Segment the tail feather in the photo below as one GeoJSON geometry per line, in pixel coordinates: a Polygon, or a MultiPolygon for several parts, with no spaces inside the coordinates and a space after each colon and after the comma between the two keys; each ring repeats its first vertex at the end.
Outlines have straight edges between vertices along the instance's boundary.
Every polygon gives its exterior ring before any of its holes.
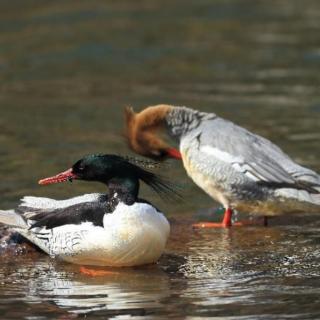
{"type": "Polygon", "coordinates": [[[10,226],[14,227],[23,228],[28,228],[28,226],[26,222],[21,215],[20,215],[13,210],[0,210],[0,223],[10,226]]]}
{"type": "Polygon", "coordinates": [[[307,211],[308,210],[312,209],[312,211],[319,212],[320,212],[320,194],[318,193],[316,194],[307,192],[306,190],[302,190],[290,188],[282,188],[275,191],[275,195],[281,197],[292,200],[296,201],[296,203],[300,203],[301,207],[305,207],[307,211]]]}
{"type": "Polygon", "coordinates": [[[143,158],[139,158],[132,156],[125,156],[124,159],[129,162],[145,169],[151,170],[158,169],[162,169],[168,166],[164,163],[161,163],[147,159],[143,158]]]}

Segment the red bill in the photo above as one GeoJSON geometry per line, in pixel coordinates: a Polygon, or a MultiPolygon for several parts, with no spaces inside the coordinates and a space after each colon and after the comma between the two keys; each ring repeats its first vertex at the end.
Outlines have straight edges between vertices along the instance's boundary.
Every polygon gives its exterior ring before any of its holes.
{"type": "Polygon", "coordinates": [[[71,168],[67,170],[54,176],[42,179],[37,182],[41,185],[46,185],[55,183],[59,183],[67,181],[72,181],[72,180],[77,178],[77,175],[76,175],[72,172],[72,168],[71,168]]]}
{"type": "Polygon", "coordinates": [[[172,158],[174,158],[180,160],[182,159],[182,155],[181,154],[177,149],[173,148],[169,148],[165,151],[167,151],[167,155],[172,158]]]}

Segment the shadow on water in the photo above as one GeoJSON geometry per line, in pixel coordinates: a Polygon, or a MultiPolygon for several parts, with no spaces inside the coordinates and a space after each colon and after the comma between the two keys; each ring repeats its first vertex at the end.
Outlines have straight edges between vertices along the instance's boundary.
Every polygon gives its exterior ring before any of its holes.
{"type": "MultiPolygon", "coordinates": [[[[96,152],[128,154],[123,135],[123,109],[124,105],[142,106],[164,102],[195,107],[203,111],[214,112],[266,137],[278,144],[298,162],[319,172],[320,103],[319,96],[320,75],[318,71],[320,60],[319,34],[320,1],[277,0],[273,1],[229,0],[183,2],[179,0],[169,1],[141,1],[137,4],[130,1],[103,2],[94,0],[74,2],[31,1],[23,2],[1,2],[0,7],[0,178],[1,208],[13,208],[23,195],[48,196],[59,199],[90,192],[104,191],[103,186],[78,182],[41,188],[35,182],[41,178],[66,169],[85,154],[96,152]]],[[[152,192],[144,188],[141,194],[166,212],[172,221],[172,233],[166,252],[157,265],[141,268],[116,270],[112,276],[95,278],[79,274],[79,267],[54,261],[39,253],[21,251],[14,255],[6,253],[1,256],[0,273],[0,313],[2,319],[68,319],[81,318],[100,319],[125,317],[146,318],[288,319],[320,319],[320,281],[319,220],[317,216],[299,217],[283,217],[272,220],[269,228],[257,227],[236,228],[229,230],[191,230],[193,212],[212,207],[212,200],[190,182],[178,162],[170,162],[165,168],[167,175],[184,186],[184,202],[164,205],[152,192]]]]}

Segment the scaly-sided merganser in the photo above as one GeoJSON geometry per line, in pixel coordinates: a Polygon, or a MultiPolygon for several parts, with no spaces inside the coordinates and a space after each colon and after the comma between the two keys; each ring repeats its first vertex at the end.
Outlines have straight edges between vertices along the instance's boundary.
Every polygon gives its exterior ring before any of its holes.
{"type": "Polygon", "coordinates": [[[139,154],[160,160],[167,157],[182,158],[185,169],[195,183],[214,199],[223,205],[225,209],[224,221],[220,224],[209,223],[204,226],[221,226],[226,227],[231,226],[232,209],[268,216],[297,212],[320,212],[320,176],[315,172],[297,164],[278,147],[263,137],[256,135],[241,127],[212,113],[206,113],[184,107],[176,107],[169,105],[158,105],[156,106],[148,107],[139,113],[135,113],[131,107],[126,109],[127,134],[130,147],[139,154]],[[180,151],[171,148],[161,139],[156,134],[159,128],[164,128],[179,144],[180,151]]]}
{"type": "Polygon", "coordinates": [[[55,176],[38,181],[41,185],[76,180],[97,181],[106,184],[109,190],[108,194],[90,194],[59,201],[47,198],[35,197],[24,197],[18,208],[14,210],[0,211],[0,222],[12,226],[15,230],[37,246],[50,255],[75,264],[106,266],[134,266],[152,263],[156,262],[164,250],[170,229],[168,221],[162,213],[145,200],[138,198],[139,186],[140,179],[161,195],[171,194],[173,190],[170,184],[150,171],[145,169],[133,162],[122,157],[114,155],[89,155],[78,161],[70,169],[55,176]]]}

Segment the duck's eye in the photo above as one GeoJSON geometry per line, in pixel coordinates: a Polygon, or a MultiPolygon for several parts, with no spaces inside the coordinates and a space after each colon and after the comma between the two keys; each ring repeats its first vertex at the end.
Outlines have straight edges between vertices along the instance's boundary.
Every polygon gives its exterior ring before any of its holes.
{"type": "Polygon", "coordinates": [[[79,171],[84,171],[86,168],[86,166],[84,165],[80,165],[78,168],[79,171]]]}

